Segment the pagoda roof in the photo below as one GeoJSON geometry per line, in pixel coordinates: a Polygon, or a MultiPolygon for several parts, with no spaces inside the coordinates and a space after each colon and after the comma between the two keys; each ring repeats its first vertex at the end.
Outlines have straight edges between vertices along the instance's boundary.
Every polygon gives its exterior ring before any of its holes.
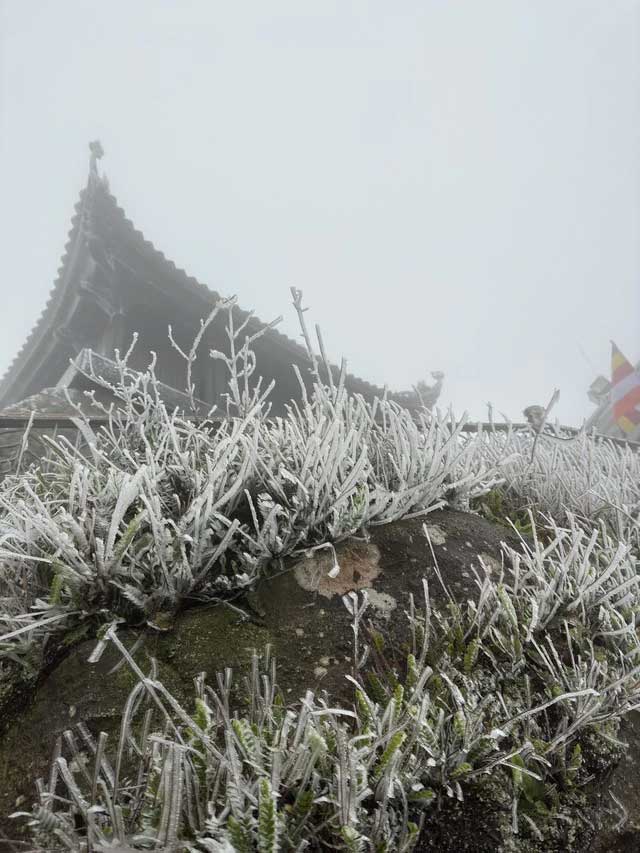
{"type": "MultiPolygon", "coordinates": [[[[190,305],[192,311],[200,311],[204,317],[222,296],[180,268],[138,230],[110,192],[106,180],[94,173],[81,193],[75,207],[70,229],[58,273],[45,306],[24,343],[0,380],[0,408],[42,390],[32,386],[39,366],[52,360],[55,348],[56,329],[63,329],[71,306],[87,283],[83,277],[88,259],[86,222],[90,219],[97,237],[126,250],[127,256],[136,258],[130,286],[134,287],[141,282],[162,292],[178,306],[190,305]]],[[[296,341],[272,327],[265,334],[265,341],[291,357],[291,363],[309,363],[306,349],[296,341]]],[[[382,395],[384,389],[348,373],[347,385],[351,391],[369,398],[382,395]]],[[[249,332],[256,331],[266,325],[253,315],[247,326],[249,332]]],[[[234,307],[234,315],[242,322],[250,312],[234,307]]],[[[67,354],[60,372],[64,372],[70,361],[67,354]]]]}

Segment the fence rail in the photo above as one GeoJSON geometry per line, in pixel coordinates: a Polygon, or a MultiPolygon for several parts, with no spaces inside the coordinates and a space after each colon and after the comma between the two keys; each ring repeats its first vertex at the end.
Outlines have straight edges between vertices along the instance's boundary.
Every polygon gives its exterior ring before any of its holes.
{"type": "MultiPolygon", "coordinates": [[[[44,451],[46,446],[39,433],[61,432],[78,434],[77,419],[66,415],[36,415],[31,416],[11,415],[0,415],[0,478],[10,472],[22,454],[26,460],[37,459],[44,451]],[[25,446],[24,436],[29,427],[29,446],[25,446]]],[[[475,433],[481,430],[485,432],[529,431],[531,427],[526,423],[511,424],[488,422],[468,422],[461,427],[464,433],[475,433]]],[[[640,449],[640,442],[591,432],[595,438],[610,442],[621,447],[628,447],[634,450],[640,449]]],[[[578,435],[581,431],[572,427],[560,427],[558,434],[550,425],[542,435],[559,438],[568,438],[578,435]]],[[[86,421],[94,430],[109,423],[109,417],[104,415],[87,416],[86,421]]],[[[212,423],[219,423],[223,419],[215,419],[206,421],[212,423]]]]}
{"type": "MultiPolygon", "coordinates": [[[[32,417],[21,415],[0,415],[0,431],[9,430],[25,430],[31,421],[31,428],[39,430],[67,429],[72,430],[77,428],[75,424],[76,418],[66,415],[36,415],[32,417]]],[[[524,431],[532,429],[528,423],[467,422],[462,426],[462,431],[472,433],[481,430],[488,432],[505,432],[511,429],[515,431],[524,431]]],[[[598,433],[591,433],[596,437],[610,441],[615,444],[623,446],[640,447],[640,442],[598,433]]],[[[105,415],[86,416],[83,420],[93,427],[99,427],[109,422],[109,417],[105,415]]],[[[572,436],[580,434],[581,430],[574,427],[560,426],[559,431],[563,434],[572,436]]],[[[224,418],[203,419],[193,418],[194,422],[221,422],[224,418]]],[[[545,434],[553,436],[554,433],[547,430],[545,434]]]]}

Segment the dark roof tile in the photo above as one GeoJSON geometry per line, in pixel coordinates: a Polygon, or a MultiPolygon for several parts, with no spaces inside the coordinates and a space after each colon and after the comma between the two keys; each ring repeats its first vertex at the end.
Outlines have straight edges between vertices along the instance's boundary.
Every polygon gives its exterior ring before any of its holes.
{"type": "MultiPolygon", "coordinates": [[[[47,331],[47,327],[63,294],[66,275],[74,249],[79,239],[81,219],[89,197],[89,184],[82,192],[75,206],[70,229],[58,273],[45,306],[23,345],[0,380],[0,402],[7,395],[12,384],[13,377],[34,350],[47,331]]],[[[162,251],[156,248],[132,222],[103,183],[99,181],[91,196],[95,201],[99,200],[104,206],[102,213],[113,218],[113,225],[124,229],[125,233],[139,251],[143,251],[152,259],[167,269],[176,284],[212,303],[221,297],[219,293],[206,286],[166,257],[162,251]]],[[[269,334],[298,358],[307,359],[306,350],[296,341],[274,328],[269,334]]],[[[349,373],[348,383],[352,390],[369,396],[382,395],[383,389],[349,373]]],[[[245,318],[249,312],[238,308],[240,314],[245,318]]],[[[252,323],[263,325],[255,315],[252,323]]]]}

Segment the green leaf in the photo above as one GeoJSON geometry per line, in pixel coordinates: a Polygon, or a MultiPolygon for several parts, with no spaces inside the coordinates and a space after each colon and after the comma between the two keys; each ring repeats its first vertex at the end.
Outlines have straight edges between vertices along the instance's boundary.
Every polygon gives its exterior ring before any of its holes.
{"type": "Polygon", "coordinates": [[[278,847],[277,813],[275,800],[269,780],[263,777],[260,781],[259,803],[258,818],[258,850],[262,853],[277,853],[278,847]]]}
{"type": "Polygon", "coordinates": [[[471,674],[477,660],[480,644],[478,639],[474,638],[467,646],[464,657],[463,666],[464,671],[467,675],[471,674]]]}
{"type": "Polygon", "coordinates": [[[253,843],[252,834],[247,826],[241,824],[233,815],[229,815],[227,822],[227,828],[230,839],[236,853],[255,853],[255,849],[253,843]]]}
{"type": "Polygon", "coordinates": [[[395,754],[405,741],[406,737],[406,733],[401,731],[402,732],[397,732],[391,737],[387,746],[379,760],[373,775],[373,779],[377,782],[382,776],[385,769],[395,754]]]}

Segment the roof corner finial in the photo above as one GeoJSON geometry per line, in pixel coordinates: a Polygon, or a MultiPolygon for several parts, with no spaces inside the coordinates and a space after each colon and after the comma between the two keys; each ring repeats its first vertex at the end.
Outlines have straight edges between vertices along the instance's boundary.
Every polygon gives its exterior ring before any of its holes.
{"type": "Polygon", "coordinates": [[[99,140],[94,140],[89,143],[90,155],[89,173],[91,181],[98,181],[100,178],[96,162],[104,156],[104,150],[99,140]]]}

